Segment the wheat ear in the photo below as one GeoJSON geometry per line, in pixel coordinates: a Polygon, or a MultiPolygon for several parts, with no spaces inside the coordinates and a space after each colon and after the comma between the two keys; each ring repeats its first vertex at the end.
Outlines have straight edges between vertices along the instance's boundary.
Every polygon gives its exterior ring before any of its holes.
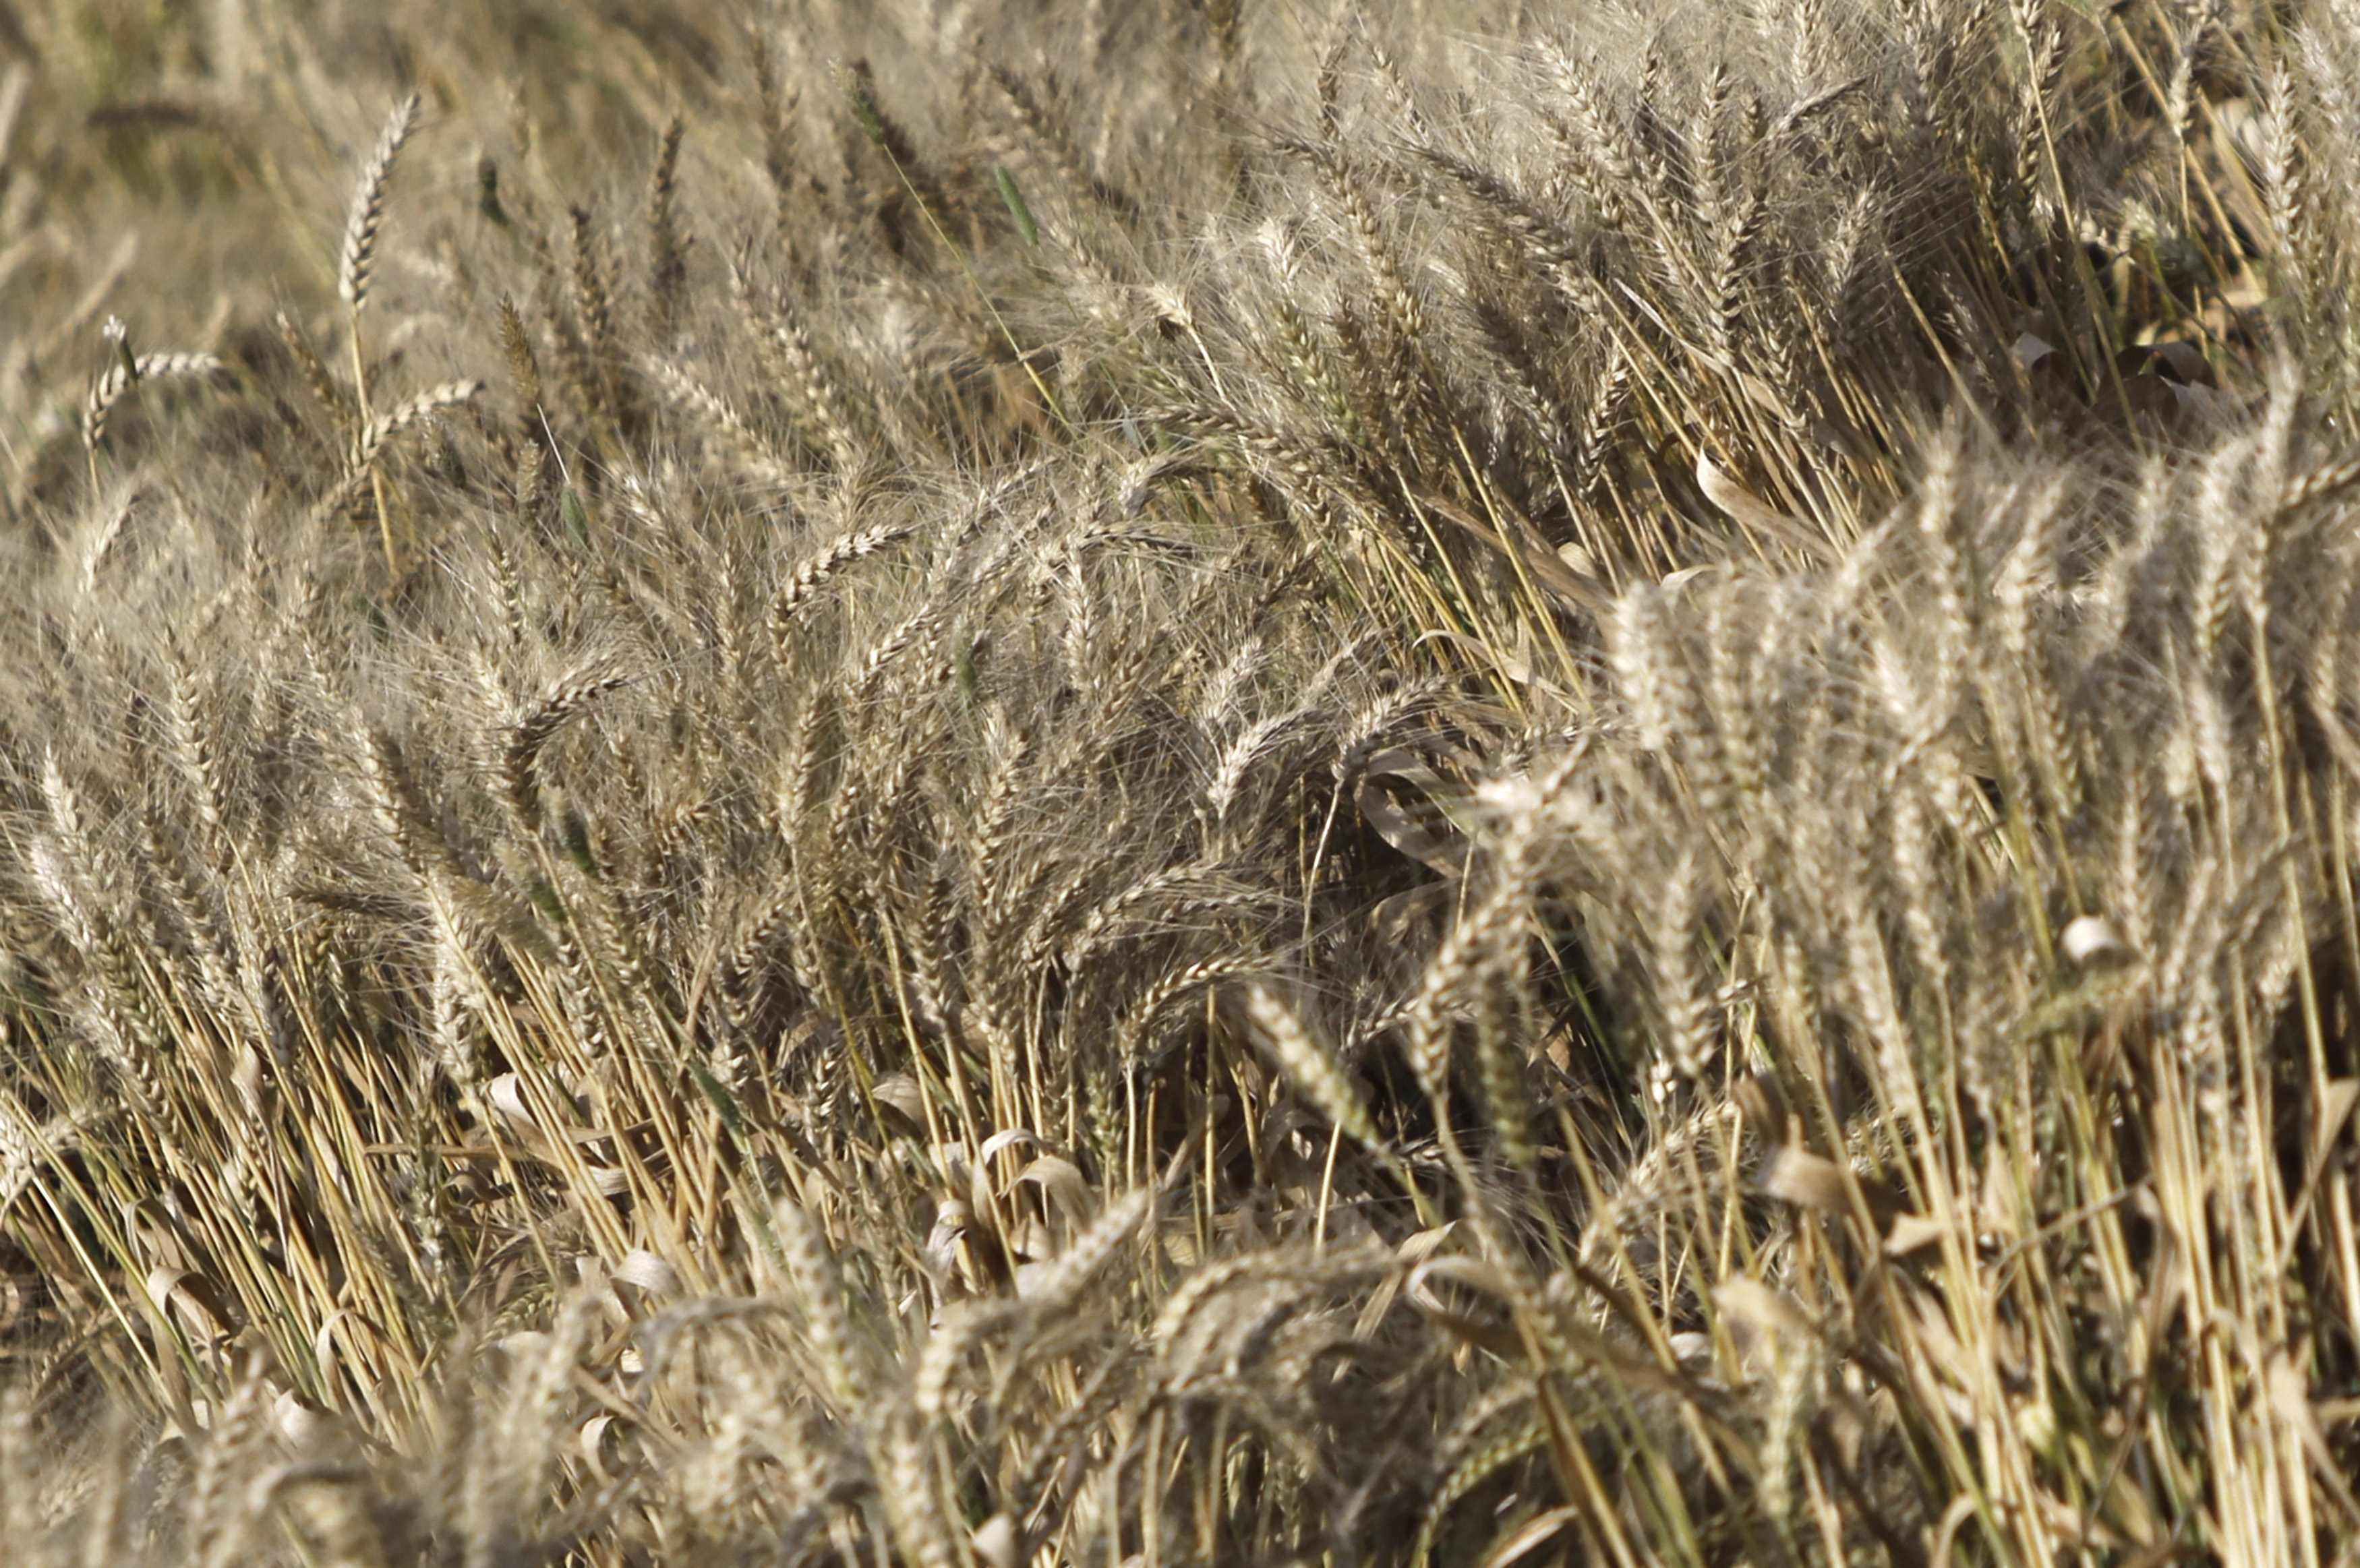
{"type": "MultiPolygon", "coordinates": [[[[413,91],[393,107],[357,185],[348,216],[339,266],[338,294],[349,311],[350,342],[358,422],[364,430],[371,423],[364,341],[359,321],[372,279],[377,242],[386,214],[388,188],[399,153],[416,127],[421,105],[421,96],[413,91]]],[[[399,560],[382,474],[372,470],[369,478],[389,575],[399,572],[399,560]]]]}
{"type": "Polygon", "coordinates": [[[421,106],[421,95],[413,92],[401,100],[390,114],[357,185],[348,216],[340,260],[338,295],[356,318],[365,305],[372,279],[377,245],[386,212],[388,187],[400,151],[415,129],[421,106]]]}

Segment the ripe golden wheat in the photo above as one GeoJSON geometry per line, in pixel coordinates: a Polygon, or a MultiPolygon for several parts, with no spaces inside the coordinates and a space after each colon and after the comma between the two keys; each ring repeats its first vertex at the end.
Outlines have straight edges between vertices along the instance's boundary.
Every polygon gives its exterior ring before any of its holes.
{"type": "Polygon", "coordinates": [[[2360,26],[2330,0],[1762,0],[1267,6],[346,5],[112,8],[0,8],[0,1552],[10,1563],[2350,1563],[2359,1549],[2360,694],[2355,691],[2360,26]]]}

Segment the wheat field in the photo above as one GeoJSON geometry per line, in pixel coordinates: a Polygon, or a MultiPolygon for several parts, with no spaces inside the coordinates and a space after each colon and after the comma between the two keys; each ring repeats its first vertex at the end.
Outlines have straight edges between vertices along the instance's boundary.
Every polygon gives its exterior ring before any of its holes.
{"type": "Polygon", "coordinates": [[[2360,1564],[2360,11],[2345,0],[11,0],[0,5],[0,1555],[10,1566],[1279,1565],[2360,1564]]]}

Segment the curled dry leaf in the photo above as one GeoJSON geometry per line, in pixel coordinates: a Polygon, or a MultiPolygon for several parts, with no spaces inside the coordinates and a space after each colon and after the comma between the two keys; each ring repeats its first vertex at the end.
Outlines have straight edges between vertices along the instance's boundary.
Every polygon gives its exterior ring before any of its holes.
{"type": "Polygon", "coordinates": [[[2100,916],[2083,915],[2067,924],[2060,939],[2060,948],[2070,963],[2081,967],[2094,963],[2117,961],[2130,956],[2127,945],[2112,923],[2100,916]]]}
{"type": "Polygon", "coordinates": [[[1883,1248],[1887,1256],[1897,1258],[1909,1256],[1937,1244],[1948,1229],[1940,1221],[1929,1216],[1905,1213],[1896,1217],[1885,1233],[1883,1248]]]}
{"type": "Polygon", "coordinates": [[[871,1094],[880,1112],[891,1112],[882,1130],[889,1134],[923,1135],[926,1127],[923,1091],[914,1077],[905,1073],[897,1073],[877,1080],[871,1094]]]}
{"type": "Polygon", "coordinates": [[[1015,1185],[1032,1184],[1041,1192],[1050,1212],[1076,1223],[1086,1217],[1091,1208],[1087,1181],[1077,1166],[1059,1155],[1043,1154],[1028,1164],[1016,1179],[1015,1185]]]}
{"type": "Polygon", "coordinates": [[[340,1308],[327,1314],[312,1334],[311,1344],[313,1364],[323,1382],[332,1382],[336,1374],[339,1363],[338,1331],[351,1315],[350,1309],[340,1308]]]}
{"type": "Polygon", "coordinates": [[[520,1078],[515,1072],[497,1075],[487,1086],[487,1096],[493,1108],[504,1118],[522,1127],[537,1127],[537,1119],[525,1101],[520,1078]]]}
{"type": "Polygon", "coordinates": [[[1509,1568],[1556,1540],[1567,1528],[1584,1518],[1583,1509],[1569,1505],[1549,1509],[1538,1514],[1495,1543],[1483,1560],[1483,1568],[1509,1568]]]}
{"type": "Polygon", "coordinates": [[[971,1542],[978,1557],[989,1568],[1016,1568],[1020,1561],[1020,1530],[1014,1519],[1005,1511],[994,1514],[975,1530],[971,1542]]]}
{"type": "Polygon", "coordinates": [[[1455,792],[1434,768],[1406,747],[1387,747],[1370,757],[1356,787],[1356,801],[1365,821],[1392,848],[1445,876],[1454,877],[1463,872],[1470,848],[1450,813],[1455,792]]]}
{"type": "MultiPolygon", "coordinates": [[[[1435,642],[1459,649],[1473,667],[1494,670],[1515,683],[1570,702],[1575,700],[1575,692],[1562,682],[1546,678],[1538,672],[1535,655],[1529,635],[1522,636],[1513,648],[1502,649],[1460,632],[1445,629],[1426,631],[1416,639],[1417,647],[1435,642]]],[[[1578,550],[1578,545],[1565,548],[1578,550]]]]}
{"type": "Polygon", "coordinates": [[[317,1452],[344,1436],[343,1425],[324,1410],[289,1389],[281,1389],[272,1403],[272,1427],[278,1438],[289,1447],[299,1452],[317,1452]]]}
{"type": "Polygon", "coordinates": [[[630,1251],[612,1270],[612,1279],[656,1296],[670,1296],[681,1290],[681,1279],[671,1265],[659,1255],[642,1248],[630,1251]]]}
{"type": "Polygon", "coordinates": [[[1506,1358],[1520,1359],[1525,1349],[1513,1320],[1513,1289],[1495,1265],[1462,1255],[1428,1258],[1412,1268],[1405,1296],[1423,1316],[1472,1346],[1506,1358]]]}
{"type": "Polygon", "coordinates": [[[1371,936],[1400,952],[1429,952],[1446,930],[1457,887],[1450,882],[1428,882],[1382,899],[1367,915],[1371,936]]]}
{"type": "Polygon", "coordinates": [[[1695,472],[1698,483],[1707,499],[1746,529],[1757,530],[1827,564],[1837,564],[1842,554],[1830,541],[1810,528],[1770,506],[1699,452],[1695,472]]]}
{"type": "Polygon", "coordinates": [[[612,1482],[617,1476],[606,1457],[617,1418],[603,1412],[589,1419],[580,1429],[577,1439],[578,1449],[592,1470],[603,1479],[612,1482]]]}
{"type": "Polygon", "coordinates": [[[1460,1223],[1454,1220],[1437,1226],[1421,1229],[1403,1240],[1395,1250],[1396,1260],[1403,1267],[1388,1272],[1375,1284],[1356,1320],[1355,1335],[1363,1339],[1371,1334],[1396,1301],[1414,1270],[1434,1257],[1451,1239],[1460,1223]]]}
{"type": "Polygon", "coordinates": [[[186,1269],[167,1267],[152,1270],[144,1281],[148,1296],[161,1311],[178,1315],[184,1326],[193,1333],[211,1334],[227,1334],[231,1327],[231,1316],[217,1289],[202,1277],[186,1269]]]}
{"type": "MultiPolygon", "coordinates": [[[[1833,1161],[1792,1145],[1784,1145],[1772,1151],[1756,1180],[1759,1191],[1775,1200],[1831,1218],[1846,1217],[1852,1213],[1844,1170],[1833,1161]]],[[[1903,1202],[1889,1185],[1874,1178],[1853,1174],[1850,1180],[1858,1185],[1881,1234],[1905,1211],[1903,1202]]]]}
{"type": "Polygon", "coordinates": [[[988,1165],[995,1155],[1011,1149],[1037,1147],[1040,1140],[1029,1128],[1013,1127],[998,1130],[984,1140],[978,1150],[978,1159],[988,1165]]]}
{"type": "Polygon", "coordinates": [[[1712,1299],[1723,1323],[1749,1360],[1781,1341],[1807,1342],[1816,1336],[1815,1325],[1801,1305],[1791,1297],[1751,1278],[1736,1275],[1713,1287],[1712,1299]]]}

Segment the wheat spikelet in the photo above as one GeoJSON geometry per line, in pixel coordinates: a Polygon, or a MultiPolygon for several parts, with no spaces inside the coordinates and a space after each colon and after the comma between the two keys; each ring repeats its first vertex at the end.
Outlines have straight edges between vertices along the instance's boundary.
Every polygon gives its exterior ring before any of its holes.
{"type": "Polygon", "coordinates": [[[367,789],[364,791],[372,826],[395,850],[412,876],[423,882],[438,864],[450,870],[453,857],[421,798],[401,746],[394,735],[381,726],[366,723],[355,714],[353,742],[367,789]]]}
{"type": "Polygon", "coordinates": [[[1189,993],[1218,985],[1222,981],[1259,975],[1266,965],[1254,958],[1239,956],[1221,956],[1202,960],[1169,973],[1155,982],[1126,1010],[1117,1038],[1116,1061],[1142,1066],[1142,1054],[1146,1040],[1165,1008],[1189,993]]]}
{"type": "Polygon", "coordinates": [[[246,995],[236,980],[235,963],[224,943],[212,901],[196,880],[184,870],[177,852],[167,845],[152,827],[142,833],[137,866],[150,884],[161,889],[168,907],[196,959],[205,1003],[234,1029],[242,1020],[246,995]]]}
{"type": "Polygon", "coordinates": [[[373,275],[377,245],[386,211],[388,186],[399,153],[416,128],[421,106],[421,96],[413,91],[394,106],[363,169],[349,210],[339,262],[338,296],[355,315],[366,303],[373,275]]]}
{"type": "Polygon", "coordinates": [[[2281,509],[2289,511],[2335,496],[2360,479],[2360,453],[2352,453],[2335,461],[2312,469],[2289,480],[2283,488],[2278,503],[2281,509]]]}
{"type": "Polygon", "coordinates": [[[101,524],[91,535],[82,552],[80,580],[84,594],[96,593],[98,574],[109,553],[121,539],[137,506],[137,495],[130,495],[124,497],[109,509],[101,524]]]}
{"type": "Polygon", "coordinates": [[[77,800],[52,755],[45,755],[41,786],[57,841],[38,840],[29,847],[25,872],[51,906],[88,971],[82,986],[93,1015],[87,1037],[101,1057],[117,1073],[143,1122],[157,1123],[172,1111],[157,1056],[167,1036],[141,981],[137,955],[123,934],[113,914],[92,897],[84,879],[98,873],[97,853],[82,832],[77,800]]]}
{"type": "Polygon", "coordinates": [[[694,377],[666,360],[651,358],[644,363],[645,373],[661,386],[668,397],[684,411],[702,417],[708,428],[735,451],[749,474],[770,484],[782,483],[792,470],[730,404],[694,377]]]}
{"type": "Polygon", "coordinates": [[[232,807],[232,791],[220,746],[224,731],[216,691],[179,648],[167,652],[166,726],[172,754],[191,788],[199,819],[217,865],[225,865],[229,850],[228,819],[232,807]]]}
{"type": "Polygon", "coordinates": [[[93,453],[104,441],[112,412],[121,397],[134,387],[149,382],[217,374],[224,369],[223,361],[210,354],[142,354],[129,366],[118,361],[94,380],[85,400],[82,439],[86,449],[93,453]]]}
{"type": "Polygon", "coordinates": [[[268,1394],[258,1367],[249,1367],[221,1408],[191,1483],[187,1511],[204,1532],[202,1563],[227,1565],[252,1547],[248,1536],[257,1521],[250,1509],[232,1504],[232,1489],[246,1480],[242,1471],[267,1438],[265,1401],[268,1394]]]}
{"type": "Polygon", "coordinates": [[[913,1410],[897,1407],[886,1413],[880,1468],[886,1484],[881,1500],[898,1546],[923,1568],[965,1568],[959,1532],[942,1496],[933,1424],[913,1410]]]}
{"type": "Polygon", "coordinates": [[[497,303],[500,340],[518,402],[521,436],[526,442],[537,447],[544,433],[540,422],[545,399],[538,359],[521,315],[512,299],[504,295],[497,303]]]}
{"type": "Polygon", "coordinates": [[[839,472],[849,474],[856,468],[858,452],[845,410],[847,404],[841,388],[818,354],[802,318],[776,296],[769,305],[757,300],[742,259],[731,258],[731,292],[745,320],[757,334],[757,341],[778,383],[795,391],[811,422],[817,427],[839,472]]]}
{"type": "Polygon", "coordinates": [[[350,395],[340,387],[305,332],[293,318],[283,310],[275,313],[274,323],[281,342],[294,360],[311,396],[330,418],[339,433],[348,436],[355,419],[350,395]]]}
{"type": "Polygon", "coordinates": [[[650,313],[659,337],[669,336],[671,324],[677,316],[687,278],[686,242],[679,230],[677,174],[686,121],[676,113],[666,123],[660,136],[657,158],[650,176],[647,212],[650,313]]]}
{"type": "Polygon", "coordinates": [[[1038,1272],[1019,1279],[1020,1292],[1044,1312],[1065,1308],[1102,1270],[1142,1227],[1150,1224],[1163,1195],[1159,1187],[1149,1183],[1108,1205],[1058,1256],[1038,1272]]]}
{"type": "MultiPolygon", "coordinates": [[[[355,436],[347,455],[344,475],[313,505],[313,516],[323,520],[335,517],[357,503],[363,494],[382,480],[378,460],[391,441],[439,411],[472,401],[484,388],[480,381],[445,383],[413,397],[388,412],[367,419],[355,436]]],[[[381,504],[377,510],[383,527],[390,530],[381,504]]]]}
{"type": "Polygon", "coordinates": [[[1718,1042],[1712,1026],[1710,992],[1697,968],[1695,946],[1704,930],[1701,899],[1704,883],[1701,867],[1693,855],[1682,859],[1665,884],[1665,904],[1656,925],[1654,960],[1666,1015],[1670,1065],[1682,1077],[1694,1079],[1705,1073],[1718,1042]]]}
{"type": "Polygon", "coordinates": [[[1247,1021],[1286,1076],[1332,1125],[1371,1152],[1383,1154],[1386,1145],[1360,1093],[1326,1048],[1316,1039],[1298,1015],[1265,985],[1250,985],[1244,1001],[1247,1021]]]}
{"type": "MultiPolygon", "coordinates": [[[[1063,960],[1070,969],[1108,941],[1120,923],[1152,902],[1167,899],[1164,915],[1169,918],[1188,909],[1232,907],[1237,889],[1224,884],[1216,866],[1185,864],[1146,875],[1089,909],[1062,951],[1063,960]]],[[[1022,961],[1027,968],[1035,967],[1065,923],[1066,900],[1052,898],[1036,926],[1037,940],[1028,942],[1022,961]]]]}
{"type": "Polygon", "coordinates": [[[1222,1259],[1196,1270],[1164,1302],[1147,1337],[1166,1369],[1173,1367],[1197,1319],[1219,1296],[1240,1282],[1269,1272],[1273,1261],[1266,1257],[1249,1254],[1222,1259]]]}
{"type": "Polygon", "coordinates": [[[829,1390],[847,1409],[859,1399],[862,1384],[853,1362],[851,1334],[841,1272],[825,1234],[817,1222],[801,1206],[782,1201],[772,1209],[772,1225],[779,1235],[806,1328],[829,1390]]]}
{"type": "Polygon", "coordinates": [[[940,1312],[920,1355],[911,1379],[912,1400],[920,1415],[934,1420],[953,1411],[950,1384],[967,1357],[991,1334],[1022,1316],[1022,1304],[1003,1298],[951,1302],[940,1312]]]}
{"type": "Polygon", "coordinates": [[[1543,1421],[1526,1421],[1509,1427],[1459,1459],[1449,1471],[1446,1480],[1429,1502],[1410,1554],[1412,1568],[1426,1568],[1449,1513],[1463,1498],[1512,1465],[1542,1450],[1550,1440],[1549,1429],[1543,1421]]]}
{"type": "Polygon", "coordinates": [[[2312,286],[2310,198],[2300,128],[2296,122],[2299,107],[2287,61],[2280,58],[2271,63],[2262,92],[2261,188],[2269,225],[2277,244],[2273,259],[2296,300],[2308,299],[2312,286]]]}
{"type": "Polygon", "coordinates": [[[616,350],[615,321],[596,224],[589,210],[578,205],[570,209],[571,256],[568,278],[575,322],[581,334],[584,375],[587,386],[595,391],[603,407],[611,408],[613,400],[612,375],[616,350]]]}

